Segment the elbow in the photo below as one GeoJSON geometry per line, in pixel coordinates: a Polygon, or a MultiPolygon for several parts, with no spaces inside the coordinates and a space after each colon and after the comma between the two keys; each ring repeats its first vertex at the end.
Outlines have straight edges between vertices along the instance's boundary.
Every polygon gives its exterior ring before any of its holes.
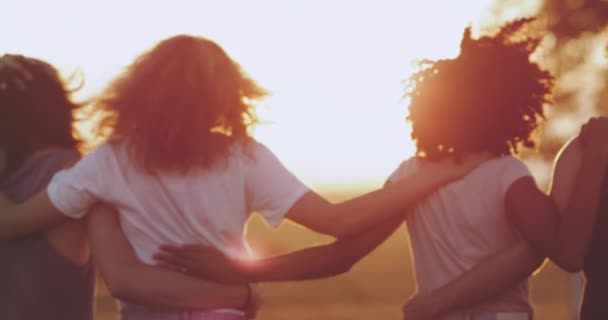
{"type": "Polygon", "coordinates": [[[584,255],[570,250],[562,250],[558,254],[554,255],[551,260],[561,268],[566,271],[570,273],[574,273],[578,272],[582,270],[584,265],[584,255]]]}
{"type": "Polygon", "coordinates": [[[583,269],[584,263],[584,259],[581,257],[562,257],[559,259],[554,259],[554,262],[561,268],[566,271],[570,273],[575,273],[579,272],[583,269]]]}
{"type": "Polygon", "coordinates": [[[129,280],[128,270],[104,270],[100,268],[101,273],[105,284],[110,294],[114,297],[121,300],[129,301],[131,297],[131,283],[129,280]]]}
{"type": "Polygon", "coordinates": [[[330,274],[327,276],[335,276],[343,274],[350,272],[352,268],[355,264],[349,261],[344,261],[346,262],[341,262],[336,265],[336,266],[332,268],[330,274]]]}
{"type": "Polygon", "coordinates": [[[343,274],[350,272],[358,260],[348,256],[339,256],[339,260],[337,261],[328,268],[325,275],[326,277],[335,276],[343,274]]]}
{"type": "Polygon", "coordinates": [[[546,259],[546,256],[534,254],[529,262],[529,264],[528,266],[531,274],[542,266],[546,259]]]}
{"type": "Polygon", "coordinates": [[[114,298],[122,300],[128,301],[130,296],[129,293],[129,289],[126,281],[122,281],[121,279],[110,277],[104,277],[105,284],[109,292],[114,298]]]}
{"type": "Polygon", "coordinates": [[[319,279],[332,277],[347,273],[351,270],[352,266],[352,265],[347,264],[343,263],[339,263],[332,266],[326,267],[321,269],[316,272],[315,272],[309,277],[307,278],[314,279],[319,279]]]}
{"type": "Polygon", "coordinates": [[[128,293],[126,288],[124,285],[117,283],[106,281],[105,283],[108,290],[111,295],[115,298],[121,300],[128,300],[128,293]]]}
{"type": "Polygon", "coordinates": [[[570,262],[566,263],[562,263],[558,265],[564,270],[570,273],[575,273],[580,272],[583,268],[583,263],[575,262],[570,262]]]}

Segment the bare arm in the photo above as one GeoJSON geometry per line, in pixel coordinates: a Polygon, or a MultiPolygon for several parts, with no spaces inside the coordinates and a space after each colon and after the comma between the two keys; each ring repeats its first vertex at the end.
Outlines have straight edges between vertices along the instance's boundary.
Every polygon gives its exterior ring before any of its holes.
{"type": "Polygon", "coordinates": [[[256,282],[275,281],[302,280],[324,278],[348,272],[356,263],[377,247],[393,233],[404,219],[399,215],[360,234],[356,234],[346,238],[341,238],[329,245],[304,249],[287,255],[264,259],[253,264],[246,272],[247,278],[256,282]]]}
{"type": "Polygon", "coordinates": [[[313,230],[339,238],[346,237],[350,234],[356,234],[400,212],[439,187],[463,176],[487,159],[483,156],[466,160],[463,164],[456,164],[450,161],[446,161],[442,163],[429,163],[413,174],[380,190],[369,193],[338,204],[332,204],[313,192],[308,193],[298,200],[288,212],[286,217],[313,230]]]}
{"type": "Polygon", "coordinates": [[[195,310],[204,310],[218,308],[242,308],[246,302],[248,293],[248,286],[227,286],[193,278],[183,274],[147,265],[139,261],[122,231],[116,212],[106,206],[98,205],[91,210],[88,219],[89,233],[94,259],[99,270],[106,282],[111,293],[116,297],[127,301],[159,308],[195,310]]]}
{"type": "Polygon", "coordinates": [[[532,251],[528,244],[522,241],[516,245],[510,247],[482,261],[473,268],[443,287],[436,290],[425,296],[418,296],[408,302],[404,309],[404,318],[410,320],[421,319],[435,319],[445,313],[474,305],[496,296],[505,290],[512,287],[514,283],[518,283],[529,277],[542,263],[544,259],[538,257],[536,253],[532,251]]]}
{"type": "Polygon", "coordinates": [[[347,272],[361,259],[386,239],[402,222],[402,216],[396,216],[383,224],[376,226],[365,232],[335,241],[331,244],[312,247],[277,256],[254,261],[238,261],[230,260],[220,252],[211,248],[191,245],[182,247],[163,247],[164,251],[156,256],[157,260],[174,269],[185,268],[189,274],[199,277],[227,283],[237,283],[306,280],[330,277],[347,272]]]}
{"type": "Polygon", "coordinates": [[[602,184],[606,173],[606,163],[603,156],[593,149],[601,147],[589,141],[588,146],[584,146],[578,138],[570,142],[559,155],[556,162],[551,190],[551,196],[559,208],[561,221],[557,231],[555,252],[550,258],[563,268],[571,272],[582,270],[584,260],[591,242],[593,230],[596,220],[602,184]]]}
{"type": "Polygon", "coordinates": [[[41,231],[49,228],[67,220],[68,218],[57,210],[52,204],[45,189],[20,205],[12,202],[0,193],[0,239],[8,239],[17,237],[41,231]]]}
{"type": "MultiPolygon", "coordinates": [[[[180,247],[165,246],[163,251],[155,256],[161,263],[174,269],[185,268],[191,274],[198,277],[228,283],[270,282],[275,281],[295,281],[325,278],[348,272],[355,264],[378,246],[396,230],[403,221],[402,215],[396,215],[385,222],[360,233],[338,239],[328,245],[315,246],[285,254],[248,262],[231,260],[218,251],[212,248],[195,245],[180,247]]],[[[391,184],[388,180],[384,187],[391,184]]]]}

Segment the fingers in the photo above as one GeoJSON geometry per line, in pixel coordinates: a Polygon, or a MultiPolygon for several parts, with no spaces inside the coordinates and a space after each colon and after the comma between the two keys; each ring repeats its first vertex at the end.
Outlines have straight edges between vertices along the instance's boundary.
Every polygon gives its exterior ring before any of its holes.
{"type": "Polygon", "coordinates": [[[181,273],[187,272],[187,270],[184,270],[185,268],[162,261],[157,261],[155,265],[158,267],[169,270],[170,271],[181,273]]]}
{"type": "Polygon", "coordinates": [[[213,258],[214,257],[222,257],[226,256],[220,251],[214,248],[215,247],[193,244],[188,244],[179,246],[167,245],[161,245],[159,248],[160,251],[164,253],[191,259],[198,257],[198,260],[203,260],[203,257],[213,258]]]}
{"type": "Polygon", "coordinates": [[[178,272],[184,273],[188,273],[194,270],[198,267],[196,262],[188,258],[180,256],[164,253],[161,252],[154,255],[153,258],[157,263],[158,266],[171,270],[178,272]]]}

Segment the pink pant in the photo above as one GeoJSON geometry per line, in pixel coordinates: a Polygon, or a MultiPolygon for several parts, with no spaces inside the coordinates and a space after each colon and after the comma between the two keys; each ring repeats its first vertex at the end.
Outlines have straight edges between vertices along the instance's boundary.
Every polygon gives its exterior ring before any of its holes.
{"type": "Polygon", "coordinates": [[[131,304],[124,304],[121,309],[122,319],[125,320],[248,320],[241,311],[235,310],[226,310],[206,312],[163,312],[155,311],[139,306],[131,304]]]}
{"type": "Polygon", "coordinates": [[[499,312],[495,313],[489,312],[464,312],[460,313],[456,313],[446,316],[442,317],[441,320],[532,320],[533,318],[532,314],[521,312],[499,312]]]}

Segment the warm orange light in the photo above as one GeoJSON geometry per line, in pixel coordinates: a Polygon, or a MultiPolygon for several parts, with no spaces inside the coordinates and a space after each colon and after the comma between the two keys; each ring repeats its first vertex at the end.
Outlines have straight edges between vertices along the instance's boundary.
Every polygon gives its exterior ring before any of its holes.
{"type": "Polygon", "coordinates": [[[214,1],[181,1],[177,3],[109,0],[85,5],[69,0],[36,2],[37,10],[31,10],[26,2],[16,2],[3,9],[4,17],[0,22],[0,30],[19,30],[3,35],[0,51],[17,51],[47,59],[67,72],[80,65],[86,77],[85,89],[79,96],[85,97],[96,91],[136,55],[160,39],[178,33],[190,33],[208,36],[222,45],[247,71],[274,95],[258,108],[261,118],[269,123],[255,129],[255,136],[269,146],[296,174],[313,187],[329,185],[344,187],[361,184],[379,186],[401,161],[413,154],[414,148],[409,138],[409,126],[405,123],[406,105],[401,99],[404,92],[402,81],[412,72],[412,60],[422,58],[440,58],[457,54],[460,37],[466,25],[481,15],[493,1],[481,0],[462,2],[446,0],[413,2],[409,1],[289,1],[271,0],[230,2],[214,1]]]}

